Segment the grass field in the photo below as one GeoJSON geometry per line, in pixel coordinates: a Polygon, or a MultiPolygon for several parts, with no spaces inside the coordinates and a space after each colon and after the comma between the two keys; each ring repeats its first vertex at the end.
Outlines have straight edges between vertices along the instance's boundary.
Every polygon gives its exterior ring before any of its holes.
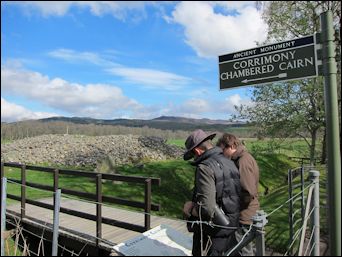
{"type": "MultiPolygon", "coordinates": [[[[174,160],[145,163],[143,169],[127,165],[116,168],[118,172],[123,175],[135,175],[161,178],[162,183],[160,187],[156,186],[152,186],[152,202],[161,204],[161,211],[153,214],[182,219],[182,209],[184,202],[191,199],[195,168],[188,163],[180,159],[174,160]]],[[[281,145],[281,151],[276,151],[272,153],[269,148],[269,142],[253,140],[246,140],[245,143],[247,147],[254,155],[260,168],[260,183],[259,185],[261,208],[269,213],[288,199],[288,193],[286,177],[288,169],[298,167],[299,165],[287,156],[299,156],[299,154],[304,152],[303,142],[292,141],[294,145],[288,144],[281,145]],[[266,188],[268,188],[268,194],[265,195],[266,188]]],[[[266,241],[267,245],[278,251],[285,252],[288,238],[288,206],[286,205],[271,216],[266,227],[266,241]]],[[[127,183],[114,184],[107,180],[103,185],[103,194],[105,195],[140,201],[144,201],[144,190],[143,186],[127,183]]],[[[60,187],[86,192],[95,193],[95,181],[88,178],[76,178],[72,176],[60,175],[60,187]]],[[[29,171],[27,174],[27,181],[49,185],[53,185],[53,179],[51,174],[35,171],[29,171]]],[[[52,193],[29,188],[26,193],[29,199],[37,199],[47,197],[51,197],[52,193]]],[[[20,170],[13,168],[5,168],[5,175],[9,178],[20,179],[20,170]]],[[[8,184],[8,193],[20,196],[20,185],[8,184]]],[[[321,178],[321,192],[325,193],[325,178],[324,174],[321,178]]],[[[184,146],[184,140],[174,140],[168,143],[184,146]]],[[[9,200],[9,205],[15,201],[9,200]]],[[[324,219],[324,213],[322,213],[322,219],[324,219]]],[[[322,198],[322,203],[326,200],[322,198]]]]}
{"type": "MultiPolygon", "coordinates": [[[[295,138],[288,139],[284,140],[274,139],[276,140],[270,139],[259,140],[256,138],[241,138],[248,150],[254,154],[254,155],[260,153],[260,152],[265,153],[273,153],[284,154],[288,156],[299,157],[309,157],[309,150],[307,145],[303,139],[295,138]]],[[[184,147],[185,140],[181,139],[173,139],[166,141],[172,145],[176,145],[180,147],[184,147]]],[[[321,144],[318,142],[316,147],[317,157],[319,157],[321,144]]],[[[214,138],[213,143],[217,143],[217,138],[214,138]]]]}

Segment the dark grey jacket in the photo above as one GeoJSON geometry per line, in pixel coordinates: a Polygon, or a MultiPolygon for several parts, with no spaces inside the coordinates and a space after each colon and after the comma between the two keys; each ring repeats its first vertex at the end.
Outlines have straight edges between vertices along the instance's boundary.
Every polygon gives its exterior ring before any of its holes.
{"type": "MultiPolygon", "coordinates": [[[[202,220],[207,221],[211,221],[214,216],[214,208],[216,203],[221,206],[226,215],[229,217],[231,227],[238,226],[240,207],[240,190],[241,192],[239,172],[234,163],[223,155],[222,148],[214,147],[197,158],[192,164],[197,166],[195,180],[195,186],[193,194],[193,202],[202,204],[200,209],[198,205],[196,206],[198,213],[201,213],[202,220]]],[[[222,232],[218,235],[222,236],[222,232]]]]}

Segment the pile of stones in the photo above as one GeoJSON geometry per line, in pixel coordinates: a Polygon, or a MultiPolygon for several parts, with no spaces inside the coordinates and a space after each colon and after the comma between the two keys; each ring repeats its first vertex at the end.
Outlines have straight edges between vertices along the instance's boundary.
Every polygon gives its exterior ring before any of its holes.
{"type": "Polygon", "coordinates": [[[116,166],[126,164],[137,164],[151,161],[181,158],[184,151],[182,148],[175,146],[166,144],[164,139],[156,137],[146,137],[135,135],[121,135],[99,136],[67,135],[41,135],[43,136],[32,137],[14,141],[11,143],[1,145],[1,161],[10,162],[16,162],[28,164],[50,164],[85,167],[97,167],[104,161],[109,161],[111,166],[116,166]]]}

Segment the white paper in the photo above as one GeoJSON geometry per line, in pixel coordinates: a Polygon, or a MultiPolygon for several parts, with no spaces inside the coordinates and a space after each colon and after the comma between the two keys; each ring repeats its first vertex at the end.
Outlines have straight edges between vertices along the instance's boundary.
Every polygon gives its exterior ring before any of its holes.
{"type": "Polygon", "coordinates": [[[126,256],[191,256],[192,244],[192,238],[166,225],[163,224],[145,232],[141,235],[114,246],[115,250],[126,256]]]}

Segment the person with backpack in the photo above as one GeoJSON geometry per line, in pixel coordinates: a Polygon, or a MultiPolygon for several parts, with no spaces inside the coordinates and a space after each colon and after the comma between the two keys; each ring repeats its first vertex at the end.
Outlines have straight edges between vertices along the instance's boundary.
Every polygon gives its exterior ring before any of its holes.
{"type": "MultiPolygon", "coordinates": [[[[224,133],[218,140],[217,145],[222,149],[225,156],[233,161],[239,170],[241,183],[240,219],[239,220],[240,226],[236,233],[236,238],[239,242],[245,233],[247,233],[252,222],[252,218],[260,207],[258,196],[259,172],[259,168],[256,161],[241,142],[234,134],[224,133]]],[[[241,249],[241,256],[250,256],[255,255],[255,248],[253,242],[251,242],[241,249]]]]}
{"type": "Polygon", "coordinates": [[[187,219],[193,221],[188,227],[189,231],[193,232],[193,240],[192,255],[197,256],[210,255],[217,256],[221,256],[236,245],[235,232],[239,224],[240,204],[240,179],[239,172],[234,163],[223,155],[222,149],[214,146],[211,140],[217,135],[215,134],[207,134],[202,130],[198,129],[190,134],[185,143],[186,151],[183,156],[184,160],[195,159],[190,163],[196,167],[195,180],[192,200],[185,203],[183,208],[183,212],[187,219]]]}

